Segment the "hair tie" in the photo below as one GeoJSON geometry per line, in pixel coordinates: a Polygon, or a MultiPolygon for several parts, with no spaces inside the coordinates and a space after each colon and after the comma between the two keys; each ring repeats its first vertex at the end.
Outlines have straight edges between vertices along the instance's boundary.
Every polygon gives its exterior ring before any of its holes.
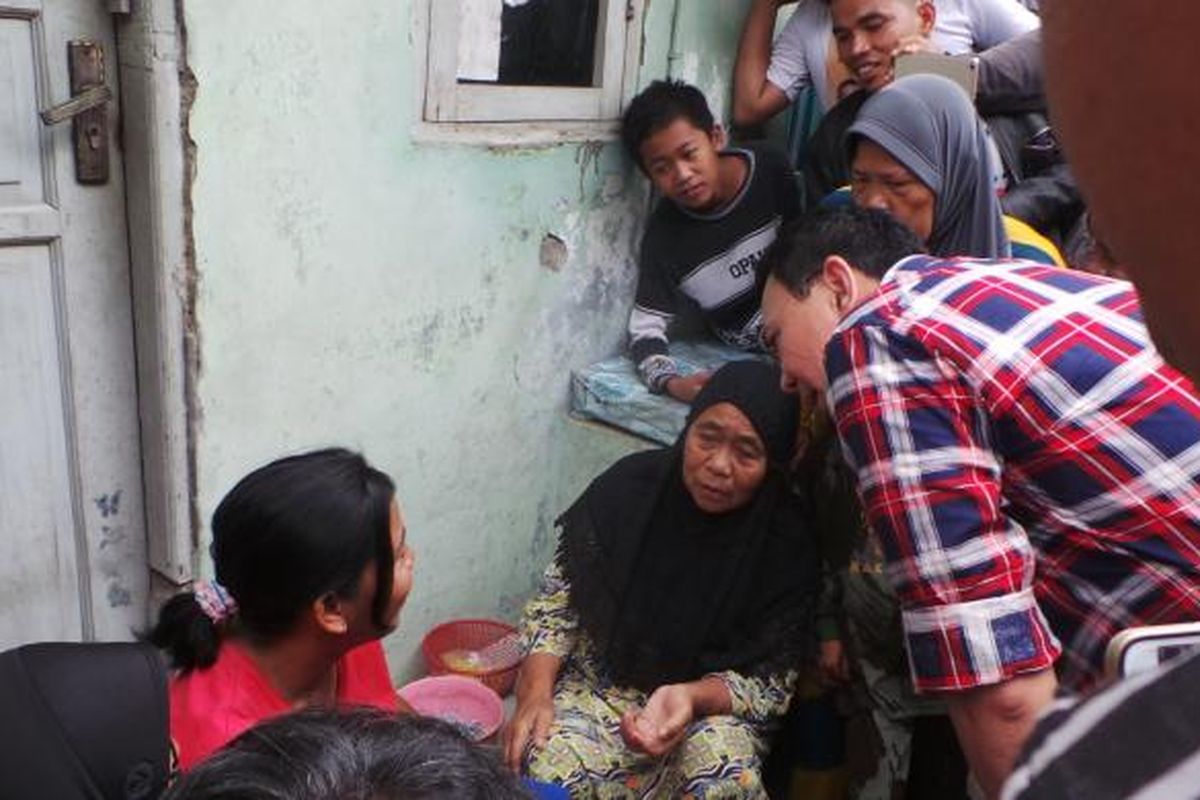
{"type": "Polygon", "coordinates": [[[201,580],[195,582],[193,586],[193,593],[197,603],[206,616],[215,624],[220,624],[234,615],[237,611],[237,603],[228,590],[216,581],[201,580]]]}

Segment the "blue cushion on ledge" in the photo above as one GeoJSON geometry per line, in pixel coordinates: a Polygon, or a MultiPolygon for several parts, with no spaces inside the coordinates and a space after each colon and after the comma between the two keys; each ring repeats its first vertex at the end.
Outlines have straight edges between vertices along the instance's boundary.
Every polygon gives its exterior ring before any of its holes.
{"type": "MultiPolygon", "coordinates": [[[[689,407],[668,396],[652,394],[639,377],[633,364],[627,356],[622,355],[609,358],[572,373],[571,386],[571,414],[576,418],[601,422],[659,444],[672,445],[683,428],[689,407]]],[[[696,342],[672,342],[670,352],[684,374],[715,369],[728,361],[763,357],[710,341],[696,342]]]]}

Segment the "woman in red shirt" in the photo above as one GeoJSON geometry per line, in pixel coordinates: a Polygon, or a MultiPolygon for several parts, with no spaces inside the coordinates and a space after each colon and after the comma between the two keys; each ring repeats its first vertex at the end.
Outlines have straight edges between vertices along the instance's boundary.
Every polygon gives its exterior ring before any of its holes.
{"type": "Polygon", "coordinates": [[[333,448],[285,458],[249,473],[223,499],[212,518],[214,582],[199,581],[193,589],[167,601],[148,639],[168,653],[176,672],[170,683],[170,725],[181,768],[187,769],[259,721],[302,707],[366,705],[389,710],[407,709],[394,692],[379,639],[396,627],[400,609],[412,585],[413,557],[391,479],[353,452],[333,448]]]}

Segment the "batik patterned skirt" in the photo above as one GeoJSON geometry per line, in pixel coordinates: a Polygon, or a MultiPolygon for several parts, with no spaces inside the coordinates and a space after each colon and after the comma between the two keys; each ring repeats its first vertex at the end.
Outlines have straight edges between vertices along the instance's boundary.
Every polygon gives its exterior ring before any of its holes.
{"type": "Polygon", "coordinates": [[[646,695],[636,690],[613,687],[600,691],[581,680],[577,671],[561,675],[555,693],[555,721],[545,747],[530,747],[526,752],[525,767],[529,777],[567,787],[573,798],[621,799],[636,798],[766,798],[761,781],[761,761],[765,750],[762,736],[752,723],[731,715],[700,718],[692,723],[683,742],[669,755],[656,758],[629,749],[619,731],[622,713],[645,704],[646,695]]]}

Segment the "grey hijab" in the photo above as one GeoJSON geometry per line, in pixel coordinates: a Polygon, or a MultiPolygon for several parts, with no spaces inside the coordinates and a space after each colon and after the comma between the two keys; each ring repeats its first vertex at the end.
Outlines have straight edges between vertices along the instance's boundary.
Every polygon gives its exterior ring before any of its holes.
{"type": "Polygon", "coordinates": [[[963,91],[949,79],[935,75],[914,75],[900,78],[868,99],[845,136],[851,159],[859,136],[868,138],[886,150],[935,193],[933,229],[927,245],[932,254],[942,256],[968,256],[980,258],[1003,258],[1012,255],[995,186],[990,135],[963,91]]]}

